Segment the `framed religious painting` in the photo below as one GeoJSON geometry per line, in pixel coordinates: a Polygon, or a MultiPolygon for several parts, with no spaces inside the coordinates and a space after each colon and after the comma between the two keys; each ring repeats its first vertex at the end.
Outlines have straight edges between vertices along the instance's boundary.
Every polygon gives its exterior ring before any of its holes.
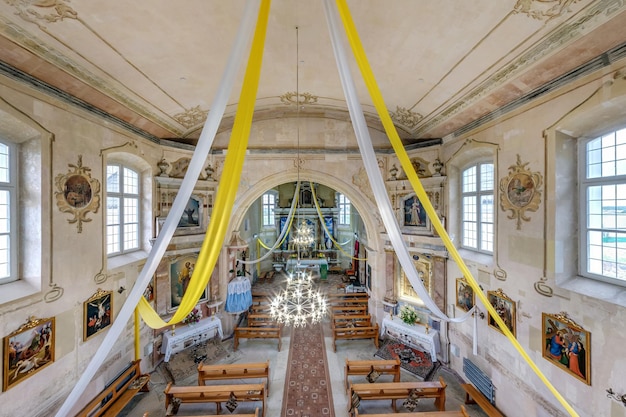
{"type": "Polygon", "coordinates": [[[472,309],[475,304],[475,296],[473,288],[469,284],[465,278],[456,278],[456,306],[462,310],[466,312],[472,309]]]}
{"type": "Polygon", "coordinates": [[[38,319],[32,316],[28,321],[13,332],[3,338],[3,349],[4,353],[3,368],[3,391],[7,390],[54,362],[55,356],[55,318],[38,319]]]}
{"type": "Polygon", "coordinates": [[[111,325],[113,318],[112,291],[105,291],[98,289],[96,293],[83,303],[84,318],[83,319],[83,340],[87,340],[98,333],[102,331],[111,325]]]}
{"type": "MultiPolygon", "coordinates": [[[[170,296],[168,302],[168,312],[174,312],[179,306],[191,280],[198,257],[198,253],[189,253],[189,254],[178,256],[169,264],[169,280],[170,296]]],[[[200,302],[208,300],[207,291],[206,288],[198,302],[200,302]]]]}
{"type": "Polygon", "coordinates": [[[430,234],[430,221],[422,204],[416,195],[414,194],[406,197],[402,200],[401,214],[402,216],[401,221],[403,232],[409,233],[426,234],[426,233],[430,234]]]}
{"type": "MultiPolygon", "coordinates": [[[[511,333],[516,337],[516,303],[503,292],[501,288],[496,291],[487,291],[487,298],[490,303],[511,333]]],[[[489,326],[501,332],[502,331],[491,314],[489,316],[489,326]]]]}
{"type": "MultiPolygon", "coordinates": [[[[420,254],[412,254],[412,258],[418,277],[421,281],[429,297],[433,297],[432,274],[432,263],[430,255],[420,254]]],[[[421,305],[425,304],[411,283],[399,264],[398,265],[398,269],[400,270],[399,297],[402,300],[421,305]]]]}
{"type": "Polygon", "coordinates": [[[591,348],[590,341],[591,337],[589,332],[569,318],[565,312],[557,314],[542,313],[542,323],[543,345],[542,350],[544,358],[573,377],[591,386],[591,348]]]}

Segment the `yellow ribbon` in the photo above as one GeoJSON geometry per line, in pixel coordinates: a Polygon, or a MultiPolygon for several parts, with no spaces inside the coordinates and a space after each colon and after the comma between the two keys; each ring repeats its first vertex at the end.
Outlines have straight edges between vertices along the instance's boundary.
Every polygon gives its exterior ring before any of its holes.
{"type": "Polygon", "coordinates": [[[442,239],[453,260],[456,262],[476,294],[505,335],[535,373],[563,406],[572,416],[579,416],[544,375],[528,355],[499,316],[468,269],[460,255],[454,246],[438,217],[418,177],[404,148],[385,104],[362,46],[345,0],[336,0],[337,5],[349,42],[365,83],[394,150],[412,186],[437,232],[442,239]]]}
{"type": "Polygon", "coordinates": [[[262,0],[258,15],[257,24],[240,96],[239,104],[235,119],[222,174],[210,223],[189,285],[174,316],[166,324],[145,299],[141,297],[138,307],[144,321],[152,328],[160,328],[180,322],[190,313],[197,303],[207,286],[217,261],[223,244],[239,184],[247,147],[260,75],[268,19],[271,0],[262,0]]]}

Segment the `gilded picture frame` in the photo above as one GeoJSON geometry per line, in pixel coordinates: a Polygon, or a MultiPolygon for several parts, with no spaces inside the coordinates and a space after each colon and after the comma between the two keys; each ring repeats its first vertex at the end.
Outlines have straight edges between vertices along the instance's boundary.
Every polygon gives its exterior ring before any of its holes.
{"type": "Polygon", "coordinates": [[[591,334],[582,327],[569,318],[565,312],[558,314],[551,314],[543,312],[542,315],[542,326],[543,342],[542,353],[544,358],[570,375],[588,385],[591,385],[591,334]]]}
{"type": "Polygon", "coordinates": [[[531,172],[527,167],[528,163],[522,163],[519,155],[517,155],[517,163],[509,167],[509,175],[500,180],[500,204],[503,211],[508,212],[507,218],[516,220],[516,224],[517,230],[521,230],[522,220],[527,222],[531,220],[526,214],[526,211],[537,211],[541,202],[541,198],[543,178],[539,172],[531,172]]]}
{"type": "Polygon", "coordinates": [[[113,292],[98,289],[90,298],[83,303],[83,340],[86,341],[97,334],[104,330],[112,324],[113,320],[113,292]]]}
{"type": "Polygon", "coordinates": [[[71,169],[65,174],[56,175],[55,182],[57,190],[55,194],[57,202],[57,206],[61,212],[70,214],[74,217],[67,220],[71,224],[77,223],[78,233],[82,233],[82,226],[83,222],[90,222],[93,220],[86,217],[89,212],[97,213],[100,205],[100,182],[96,179],[91,177],[90,173],[91,169],[82,165],[82,155],[79,155],[77,164],[67,164],[71,169]]]}
{"type": "MultiPolygon", "coordinates": [[[[426,290],[431,298],[433,297],[432,274],[432,263],[428,255],[420,254],[413,254],[412,257],[415,268],[426,290]]],[[[403,300],[421,305],[424,305],[424,302],[415,290],[400,265],[397,266],[400,271],[399,299],[403,300]]]]}
{"type": "Polygon", "coordinates": [[[3,391],[7,390],[38,372],[55,361],[55,318],[40,318],[31,317],[28,321],[13,332],[3,338],[3,350],[4,354],[3,367],[3,391]]]}
{"type": "MultiPolygon", "coordinates": [[[[516,337],[516,303],[503,292],[501,288],[496,291],[487,291],[487,298],[489,302],[496,311],[507,327],[510,332],[516,337]]],[[[489,314],[488,324],[491,327],[502,333],[502,331],[491,314],[489,314]]]]}
{"type": "Polygon", "coordinates": [[[456,279],[456,306],[462,310],[466,312],[470,310],[475,304],[475,296],[473,288],[472,288],[464,277],[456,279]]]}
{"type": "Polygon", "coordinates": [[[431,233],[431,228],[430,221],[421,202],[415,194],[411,194],[402,199],[401,204],[402,215],[401,222],[404,232],[422,234],[431,233]]]}

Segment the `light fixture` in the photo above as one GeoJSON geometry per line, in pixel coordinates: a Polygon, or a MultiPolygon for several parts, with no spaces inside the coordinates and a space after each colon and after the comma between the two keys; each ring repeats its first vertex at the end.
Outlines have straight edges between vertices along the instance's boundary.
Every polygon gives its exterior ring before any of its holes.
{"type": "MultiPolygon", "coordinates": [[[[285,288],[278,293],[270,303],[270,316],[279,323],[296,327],[304,326],[317,323],[327,315],[327,304],[324,296],[320,291],[316,290],[312,275],[308,269],[301,266],[300,259],[301,250],[314,244],[315,240],[313,231],[306,221],[301,219],[296,229],[292,242],[296,248],[297,260],[295,271],[289,273],[285,288]]],[[[297,151],[297,175],[298,185],[300,182],[300,141],[299,116],[300,112],[299,91],[299,55],[298,28],[296,25],[296,75],[296,102],[297,108],[296,117],[297,151]]],[[[298,199],[298,209],[301,207],[298,199]]],[[[298,217],[302,213],[298,210],[298,217]]]]}

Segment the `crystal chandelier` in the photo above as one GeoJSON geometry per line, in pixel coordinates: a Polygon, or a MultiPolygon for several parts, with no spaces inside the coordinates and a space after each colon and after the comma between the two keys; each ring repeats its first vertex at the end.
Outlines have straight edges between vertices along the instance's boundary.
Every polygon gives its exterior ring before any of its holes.
{"type": "Polygon", "coordinates": [[[296,327],[317,323],[326,315],[327,305],[325,298],[321,292],[315,290],[311,274],[303,270],[297,269],[294,275],[290,274],[287,283],[286,288],[277,294],[270,304],[270,316],[279,323],[296,327]]]}
{"type": "Polygon", "coordinates": [[[297,228],[293,240],[294,245],[300,248],[307,247],[311,246],[314,242],[314,237],[313,232],[310,226],[303,220],[297,228]]]}
{"type": "MultiPolygon", "coordinates": [[[[297,249],[298,259],[294,273],[289,273],[285,288],[275,296],[270,305],[270,316],[279,323],[296,327],[317,323],[327,315],[327,305],[324,295],[315,289],[312,274],[300,264],[300,253],[302,248],[313,246],[315,241],[314,232],[305,220],[301,220],[295,231],[292,241],[297,249]]],[[[298,183],[300,182],[299,129],[299,114],[300,110],[299,95],[299,60],[297,59],[296,70],[297,74],[296,78],[297,128],[298,155],[297,159],[298,183]]],[[[296,44],[298,49],[298,27],[296,27],[296,44]]]]}

